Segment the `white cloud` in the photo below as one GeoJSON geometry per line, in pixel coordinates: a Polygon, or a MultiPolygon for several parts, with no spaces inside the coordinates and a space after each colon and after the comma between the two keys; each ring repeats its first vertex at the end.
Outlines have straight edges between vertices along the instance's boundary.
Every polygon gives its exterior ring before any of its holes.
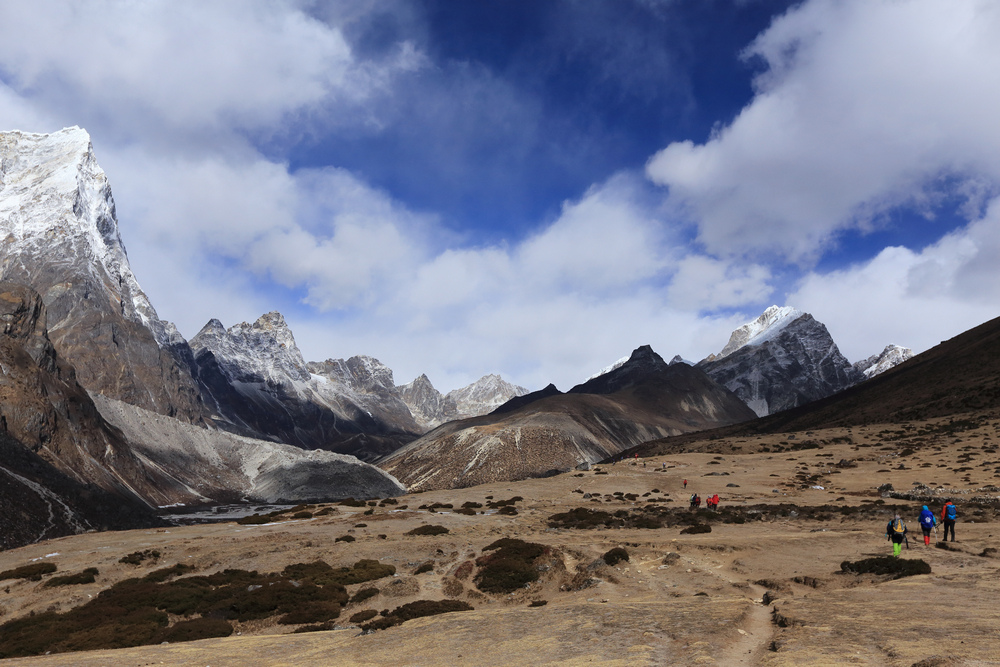
{"type": "Polygon", "coordinates": [[[917,252],[898,247],[886,248],[873,259],[862,264],[826,274],[810,273],[787,302],[806,310],[828,325],[838,345],[848,358],[857,360],[879,351],[886,344],[894,343],[922,351],[1000,314],[1000,284],[995,268],[1000,265],[1000,201],[993,200],[985,217],[917,252]]]}
{"type": "Polygon", "coordinates": [[[983,179],[995,189],[1000,180],[1000,89],[993,84],[1000,69],[1000,5],[979,0],[942,3],[935,0],[810,0],[775,21],[747,50],[748,58],[763,58],[768,70],[757,79],[757,95],[730,125],[721,129],[705,144],[675,143],[653,156],[646,169],[651,180],[668,187],[674,204],[686,210],[699,225],[699,238],[710,252],[724,254],[775,252],[794,261],[815,259],[838,231],[850,228],[870,229],[877,214],[902,203],[920,203],[940,176],[983,179]]]}

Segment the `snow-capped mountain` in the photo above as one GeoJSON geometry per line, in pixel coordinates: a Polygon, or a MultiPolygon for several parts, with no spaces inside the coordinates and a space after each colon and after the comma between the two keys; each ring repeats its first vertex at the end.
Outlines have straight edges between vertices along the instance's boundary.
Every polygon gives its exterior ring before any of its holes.
{"type": "Polygon", "coordinates": [[[831,395],[857,383],[863,377],[840,352],[825,326],[810,315],[792,308],[771,306],[760,317],[734,330],[727,344],[719,354],[710,356],[698,364],[709,376],[735,393],[760,417],[831,395]]]}
{"type": "Polygon", "coordinates": [[[245,434],[271,438],[307,449],[323,449],[356,455],[367,461],[389,452],[417,437],[421,431],[394,389],[391,370],[375,359],[366,357],[306,363],[294,340],[294,336],[280,313],[270,312],[251,324],[243,322],[226,329],[218,320],[212,320],[189,342],[207,402],[215,411],[213,417],[220,426],[235,425],[245,434]]]}
{"type": "Polygon", "coordinates": [[[80,383],[89,390],[124,400],[160,413],[198,420],[201,415],[197,388],[186,368],[171,354],[169,327],[162,323],[131,270],[119,232],[114,201],[106,175],[96,162],[88,133],[76,126],[51,134],[33,134],[16,131],[0,133],[0,278],[30,286],[41,295],[48,313],[48,325],[56,351],[75,367],[80,383]]]}
{"type": "Polygon", "coordinates": [[[397,387],[400,395],[419,425],[426,431],[450,421],[488,414],[511,399],[528,393],[528,389],[506,382],[500,375],[490,374],[465,387],[451,391],[444,395],[435,389],[426,375],[421,375],[410,383],[397,387]]]}
{"type": "Polygon", "coordinates": [[[865,379],[869,379],[894,367],[913,357],[914,355],[911,349],[896,345],[888,345],[882,352],[871,356],[866,359],[853,363],[854,369],[862,373],[865,379]]]}

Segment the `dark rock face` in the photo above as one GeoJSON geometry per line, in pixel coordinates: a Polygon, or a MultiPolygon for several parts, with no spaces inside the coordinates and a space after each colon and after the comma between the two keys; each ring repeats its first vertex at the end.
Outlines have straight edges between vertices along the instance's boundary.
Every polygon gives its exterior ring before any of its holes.
{"type": "Polygon", "coordinates": [[[668,365],[648,347],[638,349],[624,365],[563,395],[552,385],[545,390],[513,399],[489,415],[446,423],[378,463],[413,490],[451,488],[536,477],[613,457],[624,450],[653,439],[752,419],[755,415],[736,395],[714,382],[705,373],[686,364],[668,365]]]}
{"type": "Polygon", "coordinates": [[[0,339],[0,415],[0,503],[7,538],[1,543],[9,547],[29,541],[101,527],[131,527],[160,525],[147,504],[134,491],[150,489],[164,481],[144,469],[117,432],[103,420],[86,391],[76,382],[74,368],[60,359],[46,332],[46,310],[38,294],[26,286],[0,282],[0,323],[4,329],[0,339]]]}
{"type": "Polygon", "coordinates": [[[863,377],[840,352],[825,326],[808,314],[802,314],[771,338],[758,344],[740,347],[726,356],[704,361],[698,364],[709,376],[735,393],[760,416],[772,414],[832,395],[859,382],[863,377]]]}
{"type": "Polygon", "coordinates": [[[458,418],[458,408],[454,399],[448,396],[442,395],[432,384],[427,375],[423,374],[410,383],[397,387],[400,396],[417,422],[426,426],[437,425],[458,418]]]}
{"type": "Polygon", "coordinates": [[[520,396],[514,397],[494,410],[491,414],[496,415],[512,412],[538,400],[552,396],[556,396],[562,394],[554,384],[551,383],[543,389],[520,396]]]}
{"type": "Polygon", "coordinates": [[[568,393],[603,394],[610,394],[625,388],[633,386],[648,379],[656,377],[669,371],[670,367],[648,344],[636,349],[624,364],[609,372],[591,379],[570,389],[568,393]]]}

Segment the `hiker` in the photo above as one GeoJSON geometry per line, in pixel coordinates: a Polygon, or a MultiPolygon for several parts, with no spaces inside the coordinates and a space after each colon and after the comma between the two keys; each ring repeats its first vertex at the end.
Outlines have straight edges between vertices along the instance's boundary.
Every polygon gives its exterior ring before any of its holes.
{"type": "Polygon", "coordinates": [[[683,479],[683,488],[686,489],[688,481],[686,480],[688,479],[683,479]]]}
{"type": "Polygon", "coordinates": [[[925,504],[922,508],[919,519],[920,526],[923,533],[923,537],[925,546],[929,546],[930,542],[930,533],[933,528],[936,528],[938,522],[936,518],[925,504]]]}
{"type": "Polygon", "coordinates": [[[957,508],[950,500],[947,501],[942,509],[942,522],[944,526],[944,533],[942,541],[948,541],[948,534],[950,529],[951,535],[951,541],[955,542],[955,525],[957,518],[957,508]]]}
{"type": "Polygon", "coordinates": [[[898,512],[893,519],[888,522],[886,529],[886,536],[893,544],[893,556],[898,558],[901,552],[903,543],[906,538],[907,529],[898,512]]]}
{"type": "Polygon", "coordinates": [[[719,503],[719,498],[718,494],[714,494],[712,498],[713,509],[717,510],[719,503]]]}

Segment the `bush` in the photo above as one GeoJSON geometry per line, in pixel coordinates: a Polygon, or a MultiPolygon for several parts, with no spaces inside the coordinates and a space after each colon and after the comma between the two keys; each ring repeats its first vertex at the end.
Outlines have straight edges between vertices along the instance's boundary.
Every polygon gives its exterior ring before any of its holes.
{"type": "Polygon", "coordinates": [[[630,559],[628,552],[623,547],[615,547],[605,553],[602,557],[605,563],[610,566],[613,566],[622,561],[629,561],[630,559]]]}
{"type": "Polygon", "coordinates": [[[887,575],[894,579],[909,576],[931,573],[931,566],[921,559],[905,559],[888,556],[882,556],[855,561],[842,561],[841,570],[846,573],[863,574],[868,573],[883,576],[887,575]]]}
{"type": "Polygon", "coordinates": [[[237,519],[236,522],[241,525],[260,525],[269,523],[273,520],[271,516],[267,515],[262,516],[255,513],[255,514],[237,519]]]}
{"type": "Polygon", "coordinates": [[[34,581],[39,581],[44,574],[48,574],[57,571],[57,566],[52,563],[35,563],[0,572],[0,580],[11,579],[26,579],[34,581]]]}
{"type": "Polygon", "coordinates": [[[348,543],[356,541],[356,538],[350,535],[343,535],[335,539],[335,543],[338,542],[346,542],[348,543]]]}
{"type": "Polygon", "coordinates": [[[277,623],[285,625],[320,623],[337,618],[341,612],[341,605],[336,602],[319,600],[304,604],[280,617],[277,623]]]}
{"type": "Polygon", "coordinates": [[[293,514],[291,519],[309,519],[313,517],[312,513],[308,511],[301,511],[293,514]]]}
{"type": "Polygon", "coordinates": [[[434,568],[433,562],[426,562],[422,564],[415,570],[414,575],[417,575],[428,572],[432,572],[434,568]]]}
{"type": "Polygon", "coordinates": [[[512,538],[503,538],[483,548],[484,554],[475,562],[482,568],[474,580],[477,587],[484,592],[493,593],[510,593],[531,583],[539,578],[538,570],[534,565],[535,560],[548,551],[543,545],[512,538]]]}
{"type": "Polygon", "coordinates": [[[198,618],[190,620],[180,621],[168,628],[159,635],[153,643],[163,642],[163,641],[172,643],[179,642],[192,641],[209,638],[230,636],[233,631],[232,625],[225,620],[213,618],[198,618]]]}
{"type": "Polygon", "coordinates": [[[422,536],[433,536],[450,533],[450,531],[443,526],[437,525],[423,525],[413,529],[405,533],[405,535],[422,536]]]}
{"type": "Polygon", "coordinates": [[[95,578],[99,573],[98,568],[88,568],[80,572],[75,574],[52,577],[43,585],[47,587],[54,587],[68,585],[86,584],[95,582],[95,578]]]}
{"type": "Polygon", "coordinates": [[[367,632],[389,628],[403,623],[408,620],[450,612],[473,610],[472,606],[462,601],[454,600],[419,600],[398,607],[391,612],[362,626],[363,630],[367,632]]]}
{"type": "Polygon", "coordinates": [[[712,532],[711,526],[707,524],[696,524],[683,529],[679,532],[682,534],[697,534],[708,533],[712,532]]]}
{"type": "Polygon", "coordinates": [[[146,560],[150,560],[155,563],[161,556],[160,552],[156,550],[146,550],[144,551],[137,551],[121,558],[118,562],[126,564],[139,565],[146,560]]]}
{"type": "Polygon", "coordinates": [[[358,590],[350,600],[350,604],[356,604],[376,596],[380,593],[379,589],[374,587],[366,587],[358,590]]]}
{"type": "Polygon", "coordinates": [[[362,500],[356,500],[353,498],[346,498],[348,499],[341,500],[338,505],[350,507],[367,507],[367,503],[362,500]]]}
{"type": "Polygon", "coordinates": [[[351,623],[359,624],[372,619],[379,614],[374,610],[365,610],[356,613],[352,615],[349,619],[351,623]]]}

